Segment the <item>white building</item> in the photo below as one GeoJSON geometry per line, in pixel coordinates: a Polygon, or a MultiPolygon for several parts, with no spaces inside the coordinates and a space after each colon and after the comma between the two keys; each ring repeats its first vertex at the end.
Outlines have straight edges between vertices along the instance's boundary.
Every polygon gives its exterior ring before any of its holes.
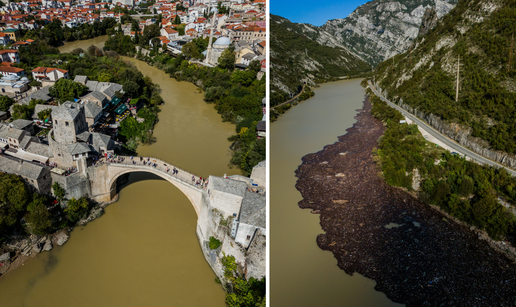
{"type": "Polygon", "coordinates": [[[50,81],[54,82],[62,78],[68,79],[69,78],[68,71],[66,70],[61,69],[57,68],[37,67],[36,69],[32,70],[32,74],[34,79],[40,81],[50,81]]]}

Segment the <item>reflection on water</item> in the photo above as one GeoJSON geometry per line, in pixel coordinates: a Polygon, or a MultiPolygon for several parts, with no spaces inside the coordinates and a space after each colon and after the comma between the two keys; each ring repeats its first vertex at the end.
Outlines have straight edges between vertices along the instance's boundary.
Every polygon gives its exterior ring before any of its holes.
{"type": "MultiPolygon", "coordinates": [[[[121,188],[119,201],[107,207],[105,215],[83,227],[77,227],[71,234],[70,240],[62,247],[57,246],[50,252],[43,252],[23,266],[0,279],[0,306],[27,306],[53,306],[224,306],[224,292],[219,284],[214,283],[215,275],[203,257],[195,232],[197,216],[188,199],[170,183],[142,173],[129,175],[129,184],[121,188]]],[[[234,125],[221,122],[220,116],[211,105],[206,104],[196,87],[189,83],[176,81],[157,69],[134,59],[136,67],[160,85],[165,102],[154,132],[158,142],[138,149],[141,155],[157,157],[202,176],[210,175],[239,174],[238,170],[227,168],[230,157],[228,137],[234,133],[234,125]]],[[[61,52],[78,48],[86,48],[93,43],[89,40],[73,43],[60,48],[61,52]]]]}
{"type": "Polygon", "coordinates": [[[337,262],[331,253],[318,248],[315,237],[322,232],[319,222],[319,215],[311,214],[309,210],[301,210],[297,204],[301,199],[301,194],[295,189],[296,179],[294,172],[301,163],[301,159],[304,155],[322,150],[323,146],[336,142],[338,136],[344,134],[346,129],[352,126],[355,122],[356,109],[361,109],[365,91],[360,85],[360,80],[350,80],[324,84],[316,90],[316,96],[291,109],[276,122],[271,125],[271,210],[271,246],[270,251],[271,265],[270,270],[271,306],[400,306],[390,301],[384,294],[374,290],[375,282],[357,274],[350,276],[336,266],[337,262]]]}

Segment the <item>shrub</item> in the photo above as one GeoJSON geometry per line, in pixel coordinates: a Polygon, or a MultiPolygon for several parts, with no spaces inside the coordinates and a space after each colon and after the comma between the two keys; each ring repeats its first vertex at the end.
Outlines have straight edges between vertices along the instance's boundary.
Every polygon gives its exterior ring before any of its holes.
{"type": "Polygon", "coordinates": [[[221,246],[222,244],[222,242],[214,237],[212,235],[209,239],[209,246],[211,250],[215,250],[221,246]]]}

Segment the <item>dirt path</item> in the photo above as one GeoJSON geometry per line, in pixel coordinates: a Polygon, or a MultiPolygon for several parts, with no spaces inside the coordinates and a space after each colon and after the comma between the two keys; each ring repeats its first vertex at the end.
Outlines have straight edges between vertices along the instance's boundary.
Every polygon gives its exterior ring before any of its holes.
{"type": "Polygon", "coordinates": [[[296,172],[299,179],[296,186],[304,198],[298,205],[302,208],[311,208],[320,215],[320,222],[325,233],[318,236],[317,243],[321,249],[332,251],[340,268],[350,274],[357,272],[377,281],[376,289],[386,293],[391,300],[413,306],[516,306],[516,265],[489,247],[486,242],[478,239],[475,234],[464,227],[446,220],[443,215],[404,192],[387,185],[379,175],[379,171],[373,160],[372,151],[377,145],[377,141],[386,128],[370,114],[371,105],[366,101],[363,108],[357,116],[358,122],[335,144],[326,146],[322,151],[305,156],[302,164],[296,172]]]}

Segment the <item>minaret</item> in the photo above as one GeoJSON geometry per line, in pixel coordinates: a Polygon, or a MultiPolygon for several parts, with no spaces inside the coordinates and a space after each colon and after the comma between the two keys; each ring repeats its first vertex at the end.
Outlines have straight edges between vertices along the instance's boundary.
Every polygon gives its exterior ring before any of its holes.
{"type": "Polygon", "coordinates": [[[209,43],[209,45],[208,45],[206,57],[204,61],[205,63],[209,64],[209,60],[211,56],[212,52],[212,48],[214,24],[216,16],[216,14],[214,14],[211,25],[209,43]]]}

